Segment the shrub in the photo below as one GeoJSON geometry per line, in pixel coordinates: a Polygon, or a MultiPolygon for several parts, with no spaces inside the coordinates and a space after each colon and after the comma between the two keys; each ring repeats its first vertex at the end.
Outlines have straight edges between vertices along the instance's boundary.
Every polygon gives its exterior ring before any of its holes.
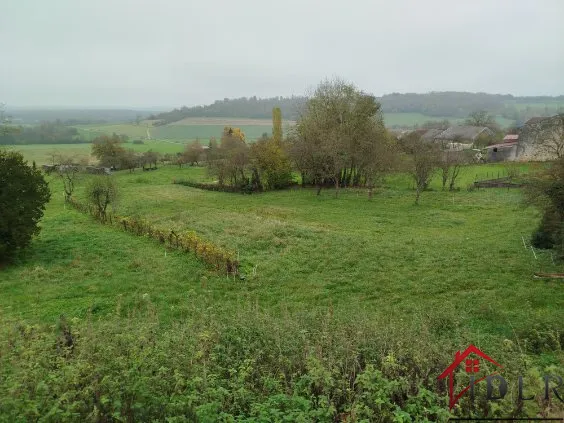
{"type": "Polygon", "coordinates": [[[107,176],[97,176],[92,178],[86,188],[86,193],[89,203],[94,207],[98,220],[99,218],[103,223],[107,217],[107,208],[110,204],[114,205],[118,197],[118,189],[114,178],[107,176]]]}
{"type": "Polygon", "coordinates": [[[33,235],[38,234],[40,229],[37,222],[42,218],[45,208],[45,204],[50,200],[50,192],[47,183],[39,169],[28,166],[21,153],[0,150],[0,262],[9,260],[16,251],[29,245],[33,235]]]}
{"type": "Polygon", "coordinates": [[[108,223],[128,232],[132,233],[138,236],[146,236],[166,245],[171,248],[177,249],[186,252],[193,252],[196,257],[217,270],[222,270],[229,274],[237,274],[239,269],[239,264],[233,252],[216,245],[199,237],[193,232],[177,233],[173,230],[166,231],[154,226],[149,222],[141,218],[133,217],[125,217],[110,213],[100,213],[98,206],[95,204],[83,204],[71,198],[69,203],[77,210],[91,215],[102,223],[108,223]]]}

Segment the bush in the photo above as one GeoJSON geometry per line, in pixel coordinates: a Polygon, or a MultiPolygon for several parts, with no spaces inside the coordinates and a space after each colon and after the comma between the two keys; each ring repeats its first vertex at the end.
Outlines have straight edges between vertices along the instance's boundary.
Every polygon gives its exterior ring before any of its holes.
{"type": "Polygon", "coordinates": [[[133,140],[133,142],[131,143],[139,145],[144,144],[144,141],[142,140],[133,140]]]}
{"type": "Polygon", "coordinates": [[[86,194],[89,202],[95,209],[98,218],[104,222],[107,217],[107,208],[110,204],[114,205],[118,196],[118,190],[114,178],[107,176],[97,176],[92,178],[86,188],[86,194]]]}
{"type": "Polygon", "coordinates": [[[29,166],[20,153],[14,152],[0,151],[0,262],[10,260],[18,249],[25,247],[30,243],[32,236],[38,234],[40,229],[37,222],[42,218],[45,208],[45,204],[50,200],[50,192],[47,183],[39,169],[29,166]]]}
{"type": "Polygon", "coordinates": [[[225,185],[221,185],[213,183],[202,183],[185,180],[174,180],[172,184],[177,184],[205,190],[225,192],[236,193],[242,193],[251,194],[255,192],[260,192],[257,186],[249,182],[247,182],[238,186],[225,185]]]}
{"type": "Polygon", "coordinates": [[[536,248],[543,249],[550,249],[554,247],[554,242],[551,234],[544,230],[542,227],[533,233],[531,240],[531,244],[536,248]]]}

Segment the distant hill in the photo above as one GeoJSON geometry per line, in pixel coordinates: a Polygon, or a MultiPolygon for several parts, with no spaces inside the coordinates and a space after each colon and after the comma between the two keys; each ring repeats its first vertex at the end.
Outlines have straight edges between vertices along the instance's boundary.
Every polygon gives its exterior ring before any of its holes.
{"type": "Polygon", "coordinates": [[[293,120],[297,118],[299,106],[305,103],[306,98],[299,96],[293,96],[291,97],[276,97],[260,99],[256,97],[231,99],[217,100],[213,104],[200,106],[190,107],[184,106],[168,112],[152,115],[149,119],[161,120],[163,124],[166,124],[179,121],[186,118],[200,117],[245,118],[258,119],[271,118],[273,108],[278,107],[281,109],[283,118],[293,120]]]}
{"type": "Polygon", "coordinates": [[[85,124],[106,123],[133,121],[139,117],[143,118],[151,114],[158,112],[160,110],[114,109],[99,109],[77,108],[22,108],[7,106],[5,113],[14,124],[37,124],[41,122],[48,121],[52,122],[58,120],[67,125],[85,124]]]}
{"type": "MultiPolygon", "coordinates": [[[[449,118],[454,119],[465,118],[472,112],[478,110],[486,110],[495,115],[518,124],[533,116],[548,116],[564,111],[564,96],[552,97],[548,96],[520,97],[509,95],[461,92],[433,92],[424,94],[408,93],[403,94],[397,93],[388,94],[378,98],[382,105],[384,113],[419,113],[429,117],[429,120],[449,118]]],[[[296,120],[300,105],[305,103],[307,97],[297,96],[291,97],[277,97],[261,99],[256,97],[218,100],[209,105],[190,107],[185,106],[171,111],[152,115],[152,119],[161,120],[163,125],[192,117],[256,118],[271,118],[272,107],[280,107],[285,119],[296,120]]]]}

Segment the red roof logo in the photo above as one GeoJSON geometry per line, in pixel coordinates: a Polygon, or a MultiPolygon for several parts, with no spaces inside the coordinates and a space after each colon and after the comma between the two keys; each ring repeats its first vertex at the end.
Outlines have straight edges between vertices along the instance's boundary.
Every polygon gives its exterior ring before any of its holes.
{"type": "MultiPolygon", "coordinates": [[[[502,369],[502,366],[490,357],[473,345],[470,345],[464,352],[456,351],[454,361],[438,377],[438,379],[445,379],[448,375],[449,381],[449,409],[452,409],[458,401],[473,385],[470,385],[461,390],[456,396],[454,393],[454,375],[457,368],[463,363],[466,373],[474,374],[480,372],[480,359],[485,360],[502,369]],[[479,358],[468,357],[473,354],[479,358]]],[[[474,385],[488,377],[489,376],[485,376],[473,381],[474,385]]],[[[490,376],[495,374],[498,372],[494,372],[490,376]]]]}

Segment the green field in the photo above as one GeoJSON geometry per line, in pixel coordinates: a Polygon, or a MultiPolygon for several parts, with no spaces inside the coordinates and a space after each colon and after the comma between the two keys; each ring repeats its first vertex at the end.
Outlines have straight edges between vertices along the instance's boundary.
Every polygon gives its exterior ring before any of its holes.
{"type": "MultiPolygon", "coordinates": [[[[204,167],[163,167],[153,172],[119,172],[115,175],[122,195],[115,209],[119,214],[144,217],[163,229],[191,230],[211,242],[236,251],[241,263],[241,276],[229,277],[210,269],[189,254],[171,251],[152,241],[103,226],[72,209],[65,208],[59,179],[49,176],[53,195],[42,224],[42,232],[16,264],[2,270],[0,284],[0,327],[9,343],[0,343],[0,398],[28,396],[27,416],[35,416],[33,409],[53,412],[52,422],[62,420],[63,411],[95,406],[145,420],[144,416],[185,416],[192,412],[202,421],[235,421],[235,415],[254,416],[250,421],[299,421],[334,421],[330,409],[372,421],[383,412],[397,413],[393,405],[368,410],[382,398],[406,396],[403,386],[423,386],[436,393],[436,377],[458,349],[474,343],[502,361],[511,375],[524,371],[564,374],[564,354],[554,336],[562,327],[564,296],[562,282],[533,280],[533,272],[561,269],[548,252],[536,251],[536,256],[522,245],[540,221],[537,210],[523,207],[520,190],[465,190],[476,176],[506,171],[502,164],[465,167],[456,193],[442,192],[437,177],[416,207],[410,179],[401,174],[389,176],[371,202],[364,190],[344,189],[336,199],[333,190],[323,190],[319,197],[312,188],[248,195],[204,191],[170,183],[175,179],[208,180],[204,167]],[[67,321],[77,342],[72,357],[62,358],[55,348],[67,321]],[[350,385],[358,375],[368,378],[372,364],[384,373],[350,385]],[[99,392],[107,400],[98,402],[88,392],[99,392]],[[373,396],[355,390],[364,385],[373,396]],[[63,392],[66,399],[52,403],[63,392]]],[[[15,400],[0,405],[0,415],[16,416],[23,403],[15,400]]],[[[439,413],[430,402],[420,414],[437,422],[439,413]]],[[[75,195],[83,200],[84,176],[75,195]]],[[[438,394],[440,408],[444,408],[444,390],[438,394]]],[[[522,171],[532,171],[534,167],[523,164],[522,171]]]]}
{"type": "MultiPolygon", "coordinates": [[[[204,141],[212,137],[220,138],[225,126],[235,126],[241,128],[250,142],[262,136],[263,133],[271,134],[271,120],[265,119],[209,118],[188,118],[181,121],[162,126],[152,126],[152,122],[144,122],[138,125],[132,123],[112,124],[82,125],[77,126],[81,134],[87,139],[91,139],[102,134],[110,134],[114,133],[127,135],[132,139],[147,139],[147,128],[152,139],[161,140],[170,140],[184,142],[198,138],[204,141]]],[[[460,119],[444,117],[427,116],[420,113],[386,113],[384,117],[386,126],[391,127],[412,127],[416,125],[421,125],[428,121],[449,119],[453,125],[463,123],[464,119],[460,119]]],[[[503,128],[509,127],[513,121],[497,116],[496,121],[503,128]]],[[[294,122],[288,121],[283,123],[286,132],[294,122]]]]}
{"type": "MultiPolygon", "coordinates": [[[[419,113],[385,113],[384,116],[386,126],[391,127],[412,127],[415,125],[421,125],[429,121],[436,121],[449,120],[453,125],[458,124],[464,124],[464,118],[443,117],[429,116],[419,113]]],[[[500,116],[496,116],[495,119],[498,124],[501,128],[506,128],[512,125],[514,121],[504,118],[500,116]]]]}
{"type": "MultiPolygon", "coordinates": [[[[202,123],[198,119],[180,124],[176,123],[162,126],[149,126],[150,137],[153,139],[186,141],[198,138],[206,140],[212,137],[220,138],[225,126],[229,125],[236,120],[225,118],[227,119],[218,119],[217,122],[211,123],[206,122],[202,123]]],[[[123,124],[101,125],[81,125],[77,126],[81,134],[89,140],[101,134],[110,134],[114,133],[127,135],[132,139],[147,139],[147,126],[124,123],[123,124]]],[[[266,119],[262,121],[256,120],[249,125],[238,125],[246,135],[248,140],[254,140],[262,136],[262,133],[271,133],[271,121],[266,119]]]]}
{"type": "MultiPolygon", "coordinates": [[[[91,154],[91,144],[86,143],[82,144],[46,144],[22,145],[2,146],[10,150],[20,151],[29,162],[35,161],[37,165],[47,164],[51,164],[53,155],[61,155],[73,157],[77,161],[84,158],[94,161],[97,160],[91,154]]],[[[144,144],[134,144],[130,142],[124,144],[124,148],[142,152],[152,150],[163,154],[168,153],[172,154],[183,151],[186,144],[180,141],[164,140],[144,140],[144,144]]]]}

